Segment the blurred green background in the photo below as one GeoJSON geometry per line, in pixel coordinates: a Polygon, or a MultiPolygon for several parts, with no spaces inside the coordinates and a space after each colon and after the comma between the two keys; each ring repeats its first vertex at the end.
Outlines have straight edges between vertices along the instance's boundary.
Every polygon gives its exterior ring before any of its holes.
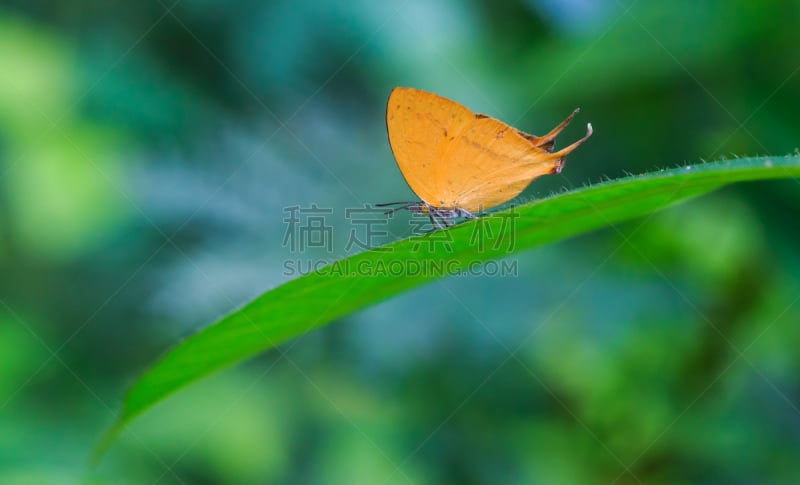
{"type": "MultiPolygon", "coordinates": [[[[284,260],[297,257],[283,243],[285,206],[332,207],[336,255],[313,253],[314,258],[339,257],[350,230],[343,209],[368,203],[414,199],[395,166],[385,135],[385,99],[397,84],[434,91],[532,133],[543,134],[578,105],[583,111],[559,142],[577,139],[591,120],[596,134],[570,157],[563,174],[536,180],[522,200],[630,173],[734,156],[781,155],[797,150],[800,125],[800,4],[796,1],[456,0],[223,2],[167,0],[154,2],[4,1],[0,11],[0,483],[795,483],[800,475],[800,186],[796,180],[738,185],[638,221],[514,256],[520,262],[517,278],[445,278],[300,338],[185,389],[136,421],[95,471],[86,470],[87,456],[102,430],[114,420],[127,385],[181,337],[285,280],[284,260]]],[[[408,215],[399,215],[393,227],[402,234],[408,215]]]]}

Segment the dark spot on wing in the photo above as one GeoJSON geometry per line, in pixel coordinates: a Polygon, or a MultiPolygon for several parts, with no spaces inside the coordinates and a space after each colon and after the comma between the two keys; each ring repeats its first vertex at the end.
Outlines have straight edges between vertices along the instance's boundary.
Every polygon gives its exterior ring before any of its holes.
{"type": "Polygon", "coordinates": [[[476,119],[489,118],[489,116],[484,114],[479,113],[475,113],[475,117],[476,119]]]}
{"type": "Polygon", "coordinates": [[[447,137],[448,133],[446,128],[443,128],[443,133],[444,137],[447,137]]]}

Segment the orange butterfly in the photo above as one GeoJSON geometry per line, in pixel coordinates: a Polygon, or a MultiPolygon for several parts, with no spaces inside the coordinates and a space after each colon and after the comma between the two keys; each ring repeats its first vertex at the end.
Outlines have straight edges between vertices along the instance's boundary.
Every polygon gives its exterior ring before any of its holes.
{"type": "Polygon", "coordinates": [[[389,142],[400,171],[411,189],[422,200],[417,202],[399,202],[377,205],[381,206],[402,205],[388,212],[403,209],[428,215],[434,225],[440,228],[452,225],[452,218],[462,216],[475,219],[475,213],[503,203],[516,197],[538,176],[561,172],[565,157],[593,134],[589,123],[585,137],[558,151],[553,152],[555,138],[569,123],[577,113],[577,109],[549,133],[540,137],[527,134],[486,115],[474,113],[460,104],[432,93],[412,88],[396,87],[388,98],[386,118],[389,142]]]}

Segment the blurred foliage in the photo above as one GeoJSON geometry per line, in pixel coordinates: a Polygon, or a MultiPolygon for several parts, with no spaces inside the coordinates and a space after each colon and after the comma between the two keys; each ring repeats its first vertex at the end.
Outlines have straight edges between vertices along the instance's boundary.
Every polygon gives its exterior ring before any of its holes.
{"type": "MultiPolygon", "coordinates": [[[[524,199],[605,178],[730,155],[786,154],[798,148],[800,6],[797,2],[576,0],[342,2],[277,0],[270,2],[15,2],[0,3],[0,392],[0,483],[261,483],[268,482],[571,483],[791,483],[800,473],[800,357],[799,182],[767,182],[732,188],[654,216],[519,256],[519,278],[449,279],[405,294],[189,388],[138,422],[96,471],[85,468],[90,447],[115,416],[124,387],[174,341],[287,278],[281,270],[291,251],[282,245],[284,206],[334,207],[335,255],[310,253],[313,258],[341,256],[348,231],[343,208],[413,197],[395,168],[385,137],[383,106],[391,86],[409,85],[437,92],[532,133],[542,133],[577,105],[595,128],[595,136],[571,157],[563,174],[535,181],[524,199]]],[[[408,228],[402,219],[393,228],[399,236],[408,228]]],[[[576,123],[564,140],[583,131],[576,123]]]]}

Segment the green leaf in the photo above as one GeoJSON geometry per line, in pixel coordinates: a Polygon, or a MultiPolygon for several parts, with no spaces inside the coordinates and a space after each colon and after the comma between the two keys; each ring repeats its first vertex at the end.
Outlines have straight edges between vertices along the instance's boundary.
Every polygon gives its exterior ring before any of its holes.
{"type": "Polygon", "coordinates": [[[125,398],[122,414],[97,447],[95,457],[99,458],[121,429],[136,416],[165,397],[191,382],[222,368],[269,349],[282,342],[409,289],[446,275],[441,271],[423,271],[401,275],[387,269],[392,262],[413,265],[408,268],[445,268],[449,271],[465,270],[470,263],[502,258],[531,248],[651,213],[675,203],[735,182],[800,177],[800,155],[783,157],[744,158],[670,169],[606,182],[557,195],[431,234],[405,239],[340,260],[316,272],[299,277],[263,294],[248,304],[188,338],[167,353],[135,382],[125,398]],[[495,237],[491,244],[477,245],[474,236],[478,228],[495,237]],[[517,214],[512,225],[502,216],[517,214]],[[501,235],[505,236],[504,245],[493,244],[501,235]],[[446,235],[450,243],[441,242],[446,235]]]}

